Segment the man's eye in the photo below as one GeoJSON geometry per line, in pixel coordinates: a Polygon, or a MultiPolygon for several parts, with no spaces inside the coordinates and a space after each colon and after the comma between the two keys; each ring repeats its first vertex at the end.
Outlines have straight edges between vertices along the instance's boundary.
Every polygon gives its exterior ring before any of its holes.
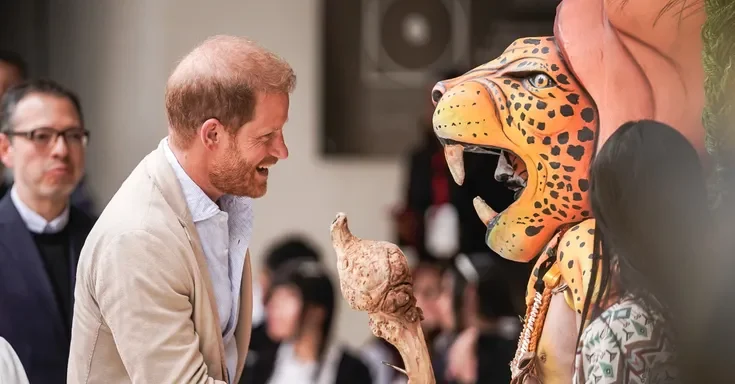
{"type": "Polygon", "coordinates": [[[39,141],[47,141],[51,139],[52,135],[48,133],[42,132],[37,132],[33,135],[33,139],[39,141]]]}

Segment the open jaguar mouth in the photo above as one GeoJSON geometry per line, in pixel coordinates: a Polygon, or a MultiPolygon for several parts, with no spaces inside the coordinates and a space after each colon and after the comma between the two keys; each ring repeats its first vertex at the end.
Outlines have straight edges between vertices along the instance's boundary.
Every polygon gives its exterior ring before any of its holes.
{"type": "Polygon", "coordinates": [[[494,178],[499,182],[504,183],[507,188],[515,192],[514,200],[518,200],[525,189],[527,185],[528,173],[523,160],[512,152],[507,150],[503,150],[500,155],[494,178]]]}
{"type": "MultiPolygon", "coordinates": [[[[468,144],[449,139],[439,138],[444,148],[445,156],[448,166],[454,180],[458,185],[462,185],[465,179],[464,156],[465,152],[488,154],[499,156],[498,164],[495,171],[494,178],[505,185],[509,190],[514,191],[514,202],[520,199],[526,189],[528,173],[521,157],[508,150],[484,145],[468,144]]],[[[478,195],[473,201],[474,207],[481,220],[488,226],[492,226],[499,213],[495,211],[478,195]]],[[[504,206],[503,210],[509,208],[504,206]]]]}

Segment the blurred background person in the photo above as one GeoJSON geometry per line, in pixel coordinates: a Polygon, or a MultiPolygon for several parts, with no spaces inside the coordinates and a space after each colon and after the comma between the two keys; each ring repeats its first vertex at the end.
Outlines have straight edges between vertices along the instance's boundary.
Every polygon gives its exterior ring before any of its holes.
{"type": "Polygon", "coordinates": [[[467,286],[463,305],[466,309],[463,321],[465,328],[454,341],[447,354],[448,361],[445,375],[450,381],[460,384],[482,383],[493,384],[505,384],[510,382],[510,362],[514,356],[521,327],[517,317],[519,309],[513,301],[511,282],[506,271],[501,264],[491,260],[486,264],[477,263],[478,267],[466,264],[462,268],[468,275],[476,276],[476,280],[467,286]]]}
{"type": "Polygon", "coordinates": [[[295,259],[280,267],[273,277],[266,298],[266,323],[269,337],[278,343],[268,351],[263,351],[253,368],[252,384],[299,384],[303,383],[330,384],[367,384],[372,382],[369,370],[363,362],[339,342],[333,339],[333,327],[336,307],[334,286],[324,267],[318,261],[295,259]]]}
{"type": "MultiPolygon", "coordinates": [[[[14,52],[5,50],[0,50],[0,101],[8,89],[18,84],[27,79],[27,65],[20,55],[14,52]]],[[[4,165],[0,164],[0,199],[10,188],[11,181],[10,178],[10,173],[6,171],[4,165]]]]}
{"type": "Polygon", "coordinates": [[[505,267],[506,261],[502,259],[494,259],[482,254],[476,253],[468,256],[463,254],[458,255],[450,267],[443,273],[441,293],[436,303],[442,331],[435,339],[431,347],[436,357],[434,367],[438,382],[461,382],[469,377],[480,377],[480,372],[487,376],[486,370],[495,371],[495,364],[486,359],[491,356],[501,359],[504,370],[500,378],[510,375],[509,364],[514,352],[520,330],[520,323],[517,316],[526,308],[519,302],[513,279],[505,267]],[[510,356],[505,362],[506,349],[509,345],[510,356]],[[479,355],[484,356],[477,365],[479,355]]]}
{"type": "Polygon", "coordinates": [[[10,88],[21,83],[23,81],[27,80],[28,69],[26,63],[21,56],[14,52],[6,50],[0,50],[0,98],[10,88]]]}
{"type": "Polygon", "coordinates": [[[294,234],[285,236],[270,247],[260,268],[257,277],[258,283],[253,285],[253,326],[248,353],[241,383],[250,383],[253,367],[260,357],[260,353],[276,345],[275,341],[268,336],[264,306],[265,294],[270,290],[271,282],[277,270],[284,265],[293,260],[304,260],[320,262],[320,257],[314,246],[305,238],[299,235],[294,234]]]}
{"type": "MultiPolygon", "coordinates": [[[[416,298],[416,304],[422,311],[424,319],[421,324],[427,346],[433,345],[434,340],[441,330],[440,325],[440,315],[437,303],[441,290],[441,281],[443,268],[441,262],[431,257],[418,262],[412,269],[413,291],[416,298]]],[[[382,363],[388,363],[400,368],[405,369],[404,364],[397,349],[382,338],[372,337],[361,349],[362,357],[369,367],[375,384],[387,384],[404,383],[408,380],[404,374],[382,363]]]]}
{"type": "MultiPolygon", "coordinates": [[[[10,88],[30,79],[27,64],[23,58],[18,54],[12,51],[4,50],[0,50],[0,99],[10,88]]],[[[85,182],[84,174],[71,196],[72,204],[89,215],[94,217],[96,208],[90,193],[85,182]]],[[[7,169],[0,163],[0,198],[11,188],[13,180],[13,176],[10,169],[7,169]]]]}
{"type": "Polygon", "coordinates": [[[83,245],[93,225],[93,218],[70,203],[70,196],[82,177],[84,171],[88,137],[79,100],[73,92],[52,81],[40,80],[21,84],[10,89],[0,104],[0,160],[15,172],[15,181],[10,191],[0,201],[0,319],[0,334],[13,346],[33,383],[65,383],[70,344],[77,262],[83,245]]]}
{"type": "MultiPolygon", "coordinates": [[[[290,261],[296,259],[306,259],[321,262],[319,254],[313,244],[306,237],[296,234],[285,235],[269,247],[259,270],[257,278],[259,284],[253,285],[258,288],[259,294],[258,301],[262,307],[258,310],[262,310],[263,296],[269,290],[273,276],[278,268],[290,261]]],[[[263,316],[258,316],[259,321],[253,320],[254,325],[262,323],[263,316]]]]}

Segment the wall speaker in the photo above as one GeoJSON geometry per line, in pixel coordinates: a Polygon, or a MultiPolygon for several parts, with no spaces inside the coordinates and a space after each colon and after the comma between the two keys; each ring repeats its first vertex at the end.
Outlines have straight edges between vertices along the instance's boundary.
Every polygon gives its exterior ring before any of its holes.
{"type": "Polygon", "coordinates": [[[433,73],[446,68],[468,66],[470,58],[470,25],[469,21],[470,4],[469,0],[362,0],[361,62],[361,75],[363,83],[372,87],[423,87],[433,73]]]}
{"type": "Polygon", "coordinates": [[[431,115],[430,88],[446,71],[463,72],[497,57],[511,41],[522,36],[552,34],[556,7],[560,0],[323,0],[324,38],[322,153],[329,156],[371,158],[404,158],[431,134],[431,126],[426,126],[427,115],[431,115]]]}

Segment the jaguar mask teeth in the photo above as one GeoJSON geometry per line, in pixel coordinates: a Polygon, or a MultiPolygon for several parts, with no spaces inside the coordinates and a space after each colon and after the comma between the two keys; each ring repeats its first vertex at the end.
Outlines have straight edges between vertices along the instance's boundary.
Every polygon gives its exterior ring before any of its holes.
{"type": "Polygon", "coordinates": [[[444,146],[445,158],[454,181],[461,186],[463,183],[465,178],[464,159],[464,146],[460,144],[448,144],[444,146]]]}
{"type": "Polygon", "coordinates": [[[509,151],[503,150],[500,154],[494,177],[495,177],[496,181],[501,182],[510,190],[514,191],[514,200],[518,200],[526,189],[528,175],[526,165],[522,161],[520,157],[509,151]],[[517,171],[518,165],[514,167],[512,163],[523,164],[522,170],[517,171]]]}
{"type": "Polygon", "coordinates": [[[473,205],[478,216],[481,220],[486,226],[499,214],[493,210],[481,197],[478,196],[473,199],[473,205]]]}

